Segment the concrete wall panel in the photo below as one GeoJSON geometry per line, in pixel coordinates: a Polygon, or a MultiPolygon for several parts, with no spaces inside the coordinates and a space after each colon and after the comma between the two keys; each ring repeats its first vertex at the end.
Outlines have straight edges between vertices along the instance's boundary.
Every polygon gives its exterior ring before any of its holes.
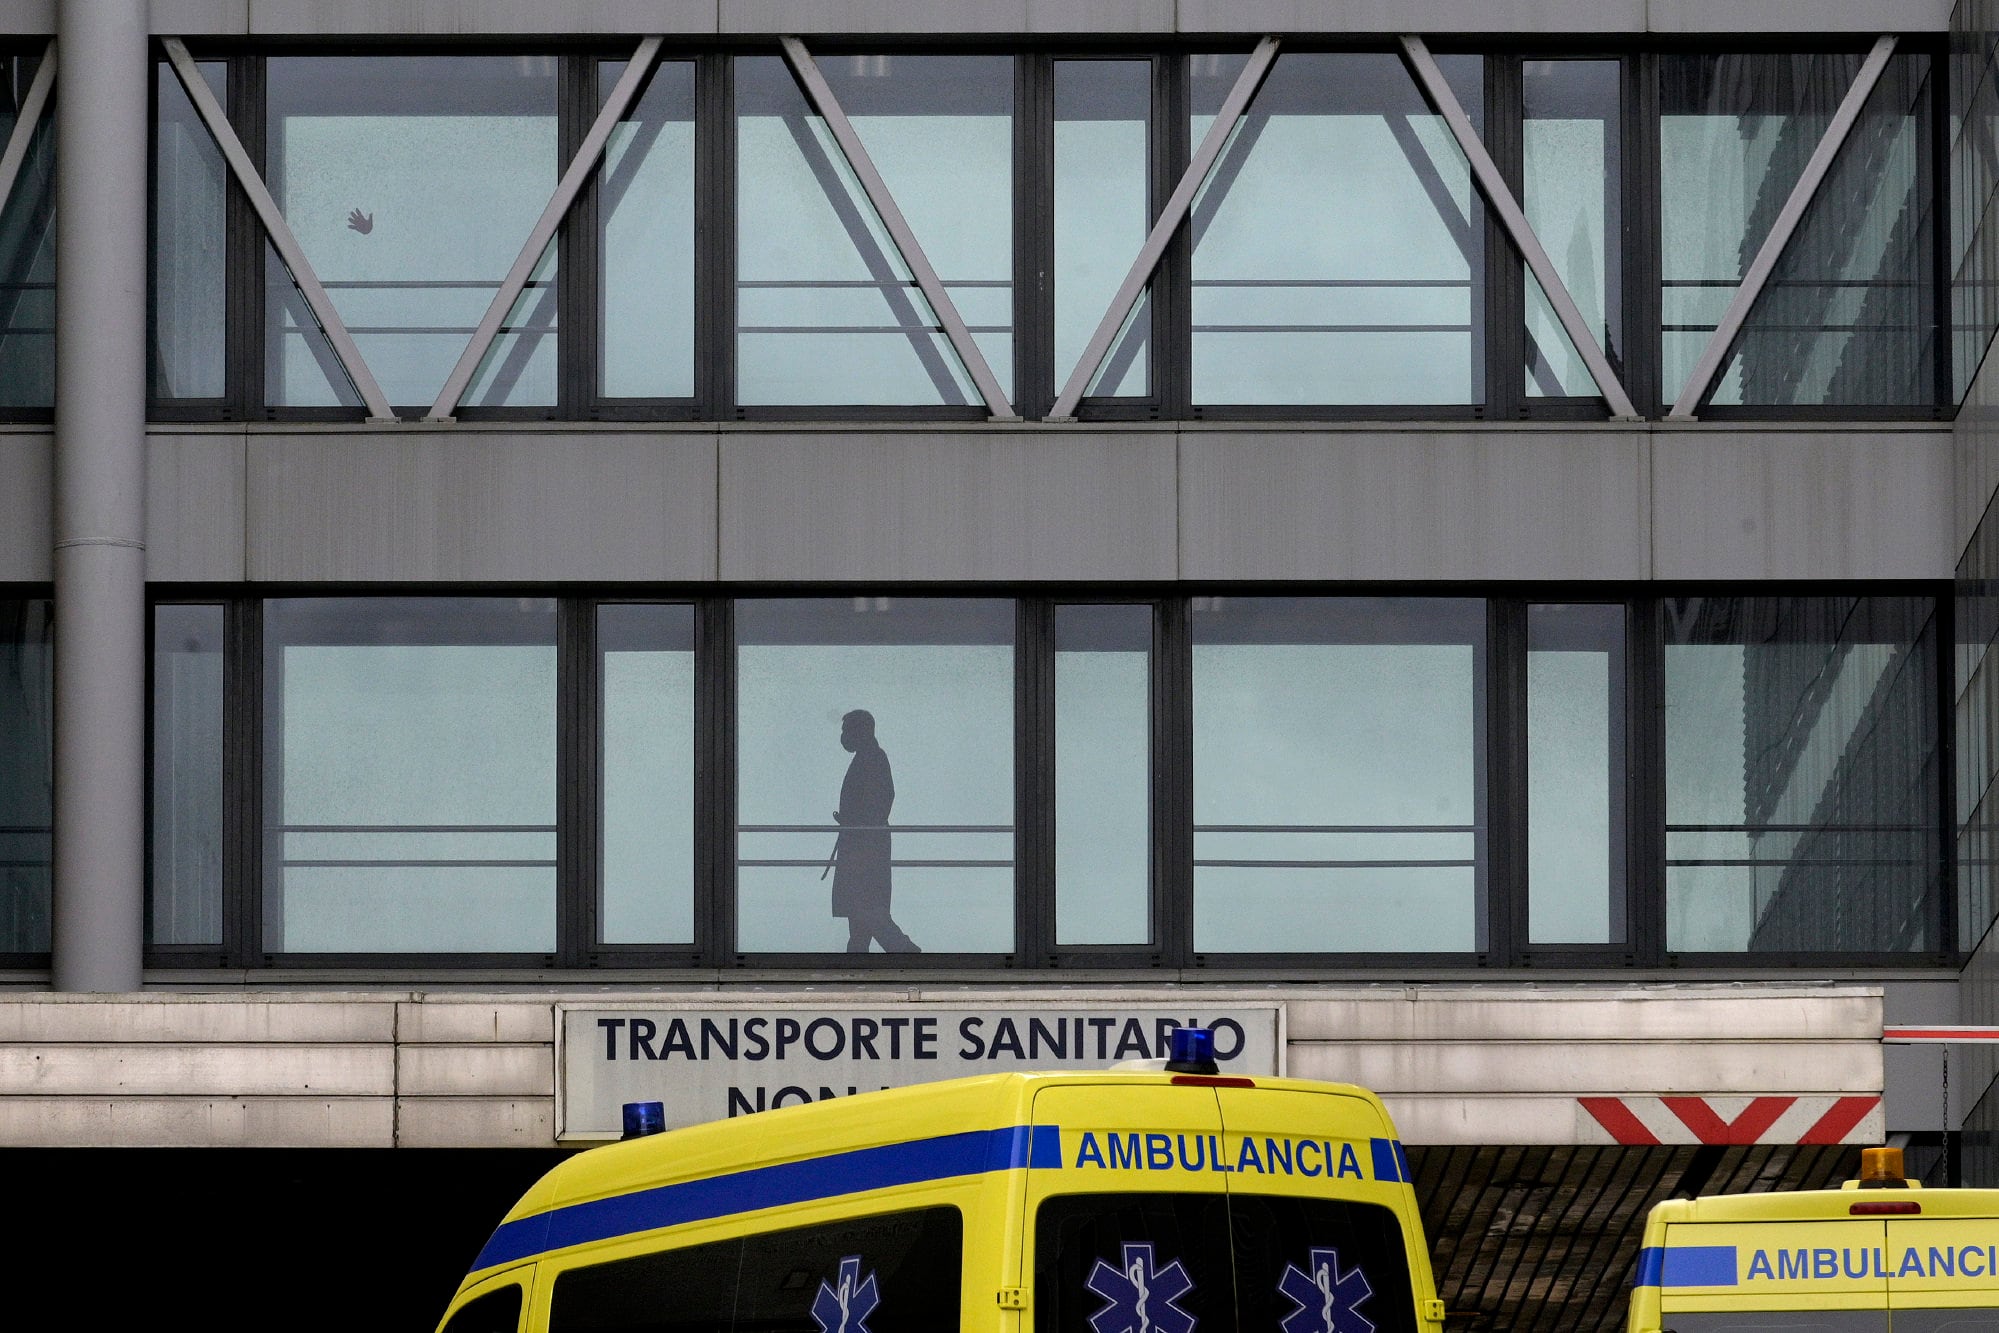
{"type": "Polygon", "coordinates": [[[1652,32],[1666,34],[1809,32],[1868,34],[1895,33],[1942,33],[1948,28],[1952,0],[1812,0],[1808,5],[1792,0],[1647,0],[1647,29],[1652,32]]]}
{"type": "Polygon", "coordinates": [[[396,1048],[397,1091],[406,1096],[554,1096],[554,1062],[552,1045],[479,1044],[446,1046],[400,1045],[396,1048]]]}
{"type": "Polygon", "coordinates": [[[426,1098],[400,1098],[396,1105],[396,1142],[398,1147],[500,1147],[555,1148],[553,1102],[549,1097],[517,1099],[493,1098],[426,1098]]]}
{"type": "Polygon", "coordinates": [[[1482,991],[1424,991],[1419,1002],[1395,998],[1290,1001],[1286,1028],[1292,1043],[1383,1041],[1405,1042],[1532,1041],[1563,1043],[1574,1041],[1676,1042],[1706,1040],[1723,1033],[1736,1040],[1786,1041],[1879,1040],[1884,1005],[1878,987],[1809,991],[1780,987],[1736,989],[1726,996],[1685,990],[1593,994],[1514,996],[1482,991]]]}
{"type": "Polygon", "coordinates": [[[187,1097],[149,1099],[97,1097],[0,1097],[0,1147],[237,1147],[382,1148],[394,1145],[393,1104],[387,1099],[216,1097],[187,1097]]]}
{"type": "Polygon", "coordinates": [[[730,580],[1164,580],[1174,576],[1175,468],[1171,434],[1155,431],[1102,432],[984,428],[951,431],[725,432],[721,442],[721,577],[730,580]]]}
{"type": "Polygon", "coordinates": [[[1294,1076],[1354,1082],[1381,1092],[1417,1091],[1477,1095],[1550,1092],[1662,1094],[1732,1092],[1781,1093],[1880,1092],[1883,1081],[1879,1035],[1873,1041],[1772,1043],[1711,1041],[1695,1043],[1601,1041],[1582,1046],[1549,1042],[1292,1042],[1289,1051],[1289,1072],[1294,1076]]]}
{"type": "Polygon", "coordinates": [[[1671,579],[1835,579],[1950,578],[1954,570],[1951,436],[1945,427],[1735,432],[1711,427],[1695,430],[1662,429],[1653,441],[1654,577],[1671,579]]]}
{"type": "Polygon", "coordinates": [[[271,581],[404,580],[408,581],[703,580],[714,577],[714,437],[706,432],[488,431],[467,426],[393,432],[270,432],[251,437],[248,466],[248,578],[271,581]]]}
{"type": "Polygon", "coordinates": [[[234,582],[244,579],[245,436],[238,430],[223,432],[153,432],[147,438],[147,578],[153,582],[194,581],[234,582]]]}
{"type": "Polygon", "coordinates": [[[1346,0],[1336,5],[1317,0],[1179,0],[1179,29],[1186,33],[1360,33],[1377,34],[1478,32],[1571,34],[1579,32],[1633,34],[1645,31],[1646,0],[1521,0],[1508,4],[1483,4],[1471,11],[1459,0],[1346,0]]]}
{"type": "Polygon", "coordinates": [[[350,1046],[191,1045],[46,1045],[0,1046],[0,1097],[28,1094],[92,1097],[257,1096],[311,1095],[317,1097],[387,1095],[393,1092],[393,1060],[390,1048],[350,1046]]]}
{"type": "Polygon", "coordinates": [[[1573,430],[1403,430],[1398,428],[1258,431],[1187,430],[1181,434],[1181,576],[1190,579],[1296,579],[1300,580],[1641,579],[1648,574],[1646,435],[1642,429],[1608,428],[1573,430]]]}
{"type": "Polygon", "coordinates": [[[49,582],[53,577],[52,543],[53,471],[52,436],[45,431],[0,431],[0,581],[49,582]]]}
{"type": "Polygon", "coordinates": [[[56,31],[56,0],[13,0],[13,2],[0,7],[0,32],[15,34],[50,35],[56,31]]]}
{"type": "Polygon", "coordinates": [[[142,1001],[80,997],[34,1004],[0,1004],[0,1043],[112,1044],[353,1043],[389,1042],[395,1038],[393,1007],[371,1000],[275,1000],[220,997],[209,999],[151,998],[142,1001]]]}
{"type": "Polygon", "coordinates": [[[791,0],[720,0],[719,24],[724,33],[860,34],[1049,33],[1077,32],[1126,34],[1173,33],[1176,8],[1172,0],[1108,0],[1083,6],[1068,0],[820,0],[806,6],[791,0]]]}
{"type": "Polygon", "coordinates": [[[709,34],[716,30],[716,0],[580,0],[562,6],[559,17],[551,13],[549,0],[333,0],[248,0],[250,31],[255,34],[421,34],[428,35],[624,33],[709,34]]]}
{"type": "Polygon", "coordinates": [[[251,0],[149,0],[149,25],[152,32],[164,36],[240,35],[249,32],[251,0]]]}
{"type": "Polygon", "coordinates": [[[444,999],[400,1003],[396,1009],[396,1035],[400,1041],[414,1043],[553,1043],[554,1037],[553,1003],[549,1000],[506,1002],[470,1001],[460,1002],[444,999]]]}

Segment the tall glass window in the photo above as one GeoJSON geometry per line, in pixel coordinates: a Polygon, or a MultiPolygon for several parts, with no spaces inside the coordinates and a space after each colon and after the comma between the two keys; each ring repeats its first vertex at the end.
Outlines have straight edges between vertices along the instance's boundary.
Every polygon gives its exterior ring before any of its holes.
{"type": "Polygon", "coordinates": [[[1625,890],[1625,768],[1624,609],[1622,605],[1535,605],[1528,608],[1527,704],[1528,940],[1533,945],[1624,943],[1628,938],[1625,890]]]}
{"type": "Polygon", "coordinates": [[[53,712],[53,605],[46,599],[0,600],[0,953],[41,953],[50,950],[53,712]]]}
{"type": "MultiPolygon", "coordinates": [[[[1193,246],[1193,398],[1203,404],[1477,404],[1483,400],[1483,212],[1462,154],[1444,121],[1429,109],[1404,64],[1392,54],[1292,54],[1279,57],[1197,199],[1190,223],[1193,246]]],[[[1193,143],[1206,132],[1241,67],[1241,59],[1198,55],[1190,58],[1193,143]]],[[[1442,56],[1438,63],[1476,124],[1483,104],[1481,60],[1472,56],[1442,56]]]]}
{"type": "Polygon", "coordinates": [[[1196,597],[1192,604],[1194,760],[1194,942],[1198,952],[1471,952],[1485,947],[1483,898],[1485,607],[1478,599],[1196,597]]]}
{"type": "MultiPolygon", "coordinates": [[[[1659,58],[1662,352],[1661,396],[1669,405],[1678,395],[1861,65],[1859,53],[1813,54],[1668,54],[1659,58]]],[[[1740,401],[1740,377],[1723,380],[1714,402],[1740,401]]]]}
{"type": "MultiPolygon", "coordinates": [[[[745,405],[971,405],[981,401],[940,325],[822,120],[812,111],[784,62],[772,56],[735,61],[738,183],[737,397],[745,405]]],[[[1012,378],[1012,59],[1005,56],[822,56],[820,67],[996,376],[1005,384],[1012,378]]]]}
{"type": "MultiPolygon", "coordinates": [[[[694,64],[669,60],[656,66],[639,97],[616,126],[606,149],[599,184],[600,393],[613,398],[686,398],[694,394],[694,165],[695,159],[694,64]]],[[[599,98],[605,98],[626,67],[626,61],[599,62],[599,98]]]]}
{"type": "MultiPolygon", "coordinates": [[[[381,57],[271,56],[266,62],[267,184],[366,361],[392,404],[430,406],[554,190],[557,174],[557,60],[552,55],[381,57]]],[[[553,242],[464,396],[468,406],[547,405],[556,402],[556,301],[553,242]]],[[[267,267],[266,400],[273,405],[312,406],[359,401],[329,358],[319,329],[272,250],[267,267]]]]}
{"type": "Polygon", "coordinates": [[[1146,605],[1063,605],[1055,608],[1056,941],[1058,945],[1145,944],[1154,940],[1151,909],[1150,693],[1153,607],[1146,605]]]}
{"type": "Polygon", "coordinates": [[[556,616],[554,599],[538,598],[275,599],[264,604],[265,780],[263,939],[268,952],[355,953],[416,951],[551,952],[556,944],[556,616]]]}
{"type": "MultiPolygon", "coordinates": [[[[54,402],[55,280],[54,189],[56,104],[52,96],[0,214],[0,406],[48,407],[54,402]]],[[[0,59],[0,144],[12,133],[20,105],[39,63],[39,56],[0,59]]]]}
{"type": "Polygon", "coordinates": [[[1937,401],[1935,297],[1929,57],[1918,52],[1892,58],[1754,306],[1724,368],[1714,403],[1783,406],[1856,405],[1925,405],[1937,401]]]}
{"type": "MultiPolygon", "coordinates": [[[[214,399],[226,394],[226,237],[227,171],[222,155],[171,67],[162,61],[155,70],[156,107],[154,154],[153,325],[150,393],[162,399],[214,399]]],[[[209,89],[226,106],[226,61],[202,61],[196,66],[209,89]]]]}
{"type": "Polygon", "coordinates": [[[155,607],[152,670],[153,727],[151,799],[151,866],[148,919],[150,943],[165,945],[222,944],[222,926],[224,793],[224,607],[216,604],[162,604],[155,607]]]}
{"type": "Polygon", "coordinates": [[[602,818],[598,940],[606,944],[693,942],[695,614],[691,604],[609,604],[597,608],[598,666],[602,708],[600,743],[602,818]]]}
{"type": "Polygon", "coordinates": [[[1934,601],[1900,597],[1697,597],[1664,601],[1668,945],[1675,952],[1918,952],[1935,948],[1941,868],[1937,814],[1937,742],[1934,601]]]}
{"type": "Polygon", "coordinates": [[[744,600],[737,603],[738,944],[745,952],[860,952],[1003,953],[1014,948],[1014,604],[1002,599],[854,598],[744,600]]]}
{"type": "MultiPolygon", "coordinates": [[[[1054,62],[1054,227],[1055,383],[1058,390],[1065,384],[1142,246],[1152,221],[1148,179],[1152,65],[1145,60],[1059,60],[1054,62]]],[[[1144,396],[1149,392],[1150,298],[1142,297],[1087,390],[1094,396],[1144,396]]]]}
{"type": "MultiPolygon", "coordinates": [[[[1523,66],[1523,211],[1586,322],[1615,367],[1622,364],[1621,65],[1617,60],[1527,60],[1523,66]]],[[[1523,264],[1527,296],[1526,393],[1531,397],[1596,396],[1600,389],[1562,327],[1538,282],[1523,264]]]]}

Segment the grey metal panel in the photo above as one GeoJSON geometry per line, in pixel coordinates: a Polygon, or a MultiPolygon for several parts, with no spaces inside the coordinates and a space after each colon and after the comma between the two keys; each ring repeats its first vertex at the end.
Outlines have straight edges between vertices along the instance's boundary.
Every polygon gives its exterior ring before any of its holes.
{"type": "Polygon", "coordinates": [[[164,36],[240,35],[249,32],[250,0],[149,0],[149,31],[164,36]]]}
{"type": "Polygon", "coordinates": [[[239,581],[245,577],[245,436],[240,426],[209,432],[153,432],[147,438],[147,577],[150,582],[239,581]]]}
{"type": "Polygon", "coordinates": [[[53,35],[57,29],[55,0],[14,0],[0,8],[0,33],[16,34],[53,35]]]}
{"type": "Polygon", "coordinates": [[[1653,448],[1654,576],[1660,579],[1946,579],[1953,576],[1956,552],[1951,540],[1953,471],[1949,428],[1739,431],[1663,429],[1655,435],[1653,448]]]}
{"type": "MultiPolygon", "coordinates": [[[[1896,1045],[1884,1045],[1884,1103],[1887,1127],[1892,1131],[1933,1132],[1958,1129],[1962,1112],[1946,1117],[1947,1061],[1954,1061],[1956,1053],[1940,1045],[1896,1045]]],[[[1955,980],[1884,982],[1883,1021],[1887,1024],[1958,1024],[1960,1019],[1960,983],[1955,980]]]]}
{"type": "Polygon", "coordinates": [[[1639,428],[1607,427],[1562,430],[1394,428],[1261,431],[1185,430],[1180,435],[1181,576],[1188,579],[1437,580],[1482,579],[1642,579],[1649,576],[1647,433],[1639,428]]]}
{"type": "Polygon", "coordinates": [[[1069,33],[1141,34],[1174,32],[1173,0],[1098,0],[1084,5],[1071,0],[816,0],[808,6],[793,0],[720,0],[718,20],[722,33],[761,34],[850,34],[1069,33]]]}
{"type": "Polygon", "coordinates": [[[1573,34],[1578,33],[1630,34],[1645,31],[1646,0],[1511,0],[1483,3],[1471,11],[1462,0],[1343,0],[1335,5],[1322,0],[1180,0],[1178,26],[1185,33],[1283,33],[1447,34],[1460,32],[1573,34]]]}
{"type": "Polygon", "coordinates": [[[553,0],[249,0],[249,30],[256,35],[411,34],[457,36],[482,34],[611,33],[626,35],[653,33],[709,34],[716,31],[716,0],[566,0],[558,6],[553,0]]]}
{"type": "Polygon", "coordinates": [[[1836,32],[1860,34],[1946,32],[1953,0],[1647,0],[1648,30],[1659,33],[1787,33],[1836,32]]]}
{"type": "Polygon", "coordinates": [[[0,582],[47,582],[53,578],[52,546],[53,436],[45,429],[34,431],[0,431],[0,582]]]}
{"type": "Polygon", "coordinates": [[[1156,431],[1013,430],[981,426],[961,431],[724,432],[721,442],[720,577],[732,580],[1160,580],[1174,577],[1174,454],[1171,433],[1156,431]]]}
{"type": "Polygon", "coordinates": [[[715,441],[710,431],[489,431],[461,425],[424,429],[258,432],[248,437],[246,577],[263,581],[376,580],[432,581],[707,580],[715,573],[715,441]]]}

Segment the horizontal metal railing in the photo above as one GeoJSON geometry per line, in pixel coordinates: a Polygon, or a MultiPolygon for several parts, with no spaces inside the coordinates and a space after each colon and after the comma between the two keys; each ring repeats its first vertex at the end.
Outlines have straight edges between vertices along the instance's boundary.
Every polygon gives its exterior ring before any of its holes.
{"type": "MultiPolygon", "coordinates": [[[[784,834],[788,833],[837,834],[848,832],[879,832],[911,834],[967,833],[1011,836],[1016,831],[1013,825],[973,824],[745,824],[736,826],[739,834],[784,834]]],[[[1016,862],[1009,858],[892,858],[889,865],[898,868],[1011,868],[1016,862]]],[[[831,849],[827,855],[813,858],[737,858],[738,867],[768,868],[806,868],[825,869],[832,861],[831,849]]]]}

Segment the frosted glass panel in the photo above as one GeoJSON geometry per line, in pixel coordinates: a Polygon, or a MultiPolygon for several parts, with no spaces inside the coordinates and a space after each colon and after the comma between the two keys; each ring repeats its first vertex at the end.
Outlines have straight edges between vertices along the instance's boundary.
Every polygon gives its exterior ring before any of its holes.
{"type": "MultiPolygon", "coordinates": [[[[1622,364],[1621,234],[1621,67],[1618,61],[1528,60],[1523,65],[1523,211],[1586,323],[1614,365],[1622,364]]],[[[1528,331],[1526,393],[1533,396],[1596,396],[1600,391],[1537,281],[1526,274],[1528,331]]]]}
{"type": "Polygon", "coordinates": [[[264,939],[274,952],[552,951],[555,943],[556,693],[555,605],[553,599],[284,599],[265,603],[266,784],[264,939]]]}
{"type": "Polygon", "coordinates": [[[53,604],[46,599],[0,600],[0,953],[49,951],[50,947],[53,704],[52,695],[53,604]]]}
{"type": "MultiPolygon", "coordinates": [[[[154,146],[153,343],[151,393],[160,398],[216,398],[226,393],[226,233],[227,171],[221,153],[172,69],[162,61],[155,71],[157,115],[154,146]]],[[[197,66],[206,84],[226,106],[226,62],[205,60],[197,66]]]]}
{"type": "Polygon", "coordinates": [[[1195,947],[1199,952],[1471,952],[1484,946],[1480,861],[1483,843],[1483,602],[1470,599],[1197,598],[1193,599],[1195,947]]]}
{"type": "MultiPolygon", "coordinates": [[[[1148,179],[1152,65],[1149,61],[1061,60],[1054,62],[1055,384],[1063,387],[1142,246],[1151,222],[1148,179]]],[[[1094,396],[1143,396],[1149,391],[1150,304],[1141,298],[1137,312],[1111,347],[1088,390],[1094,396]]]]}
{"type": "Polygon", "coordinates": [[[1014,948],[1014,607],[1010,601],[863,597],[740,601],[737,605],[738,946],[748,952],[891,952],[1000,953],[1014,948]]]}
{"type": "Polygon", "coordinates": [[[1055,611],[1056,874],[1057,944],[1145,944],[1153,940],[1150,904],[1150,715],[1152,607],[1138,606],[1058,606],[1055,611]]]}
{"type": "MultiPolygon", "coordinates": [[[[598,210],[602,269],[599,276],[601,392],[608,397],[663,398],[689,397],[694,393],[694,64],[670,61],[658,64],[639,98],[614,129],[601,170],[598,210]]],[[[607,96],[627,62],[600,62],[600,96],[607,96]]]]}
{"type": "Polygon", "coordinates": [[[164,604],[155,607],[152,671],[153,725],[151,856],[148,921],[151,944],[222,944],[224,753],[223,653],[225,606],[164,604]]]}
{"type": "Polygon", "coordinates": [[[1623,606],[1545,605],[1528,608],[1528,848],[1529,944],[1606,944],[1626,941],[1623,809],[1625,805],[1623,606]]]}
{"type": "MultiPolygon", "coordinates": [[[[50,98],[7,199],[0,202],[0,406],[48,407],[54,402],[55,324],[55,162],[57,101],[50,98]]],[[[39,57],[19,57],[0,62],[0,136],[12,133],[16,110],[30,85],[39,57]]]]}
{"type": "Polygon", "coordinates": [[[694,704],[694,608],[687,605],[605,605],[597,610],[603,721],[601,743],[603,819],[599,940],[605,944],[693,942],[694,704]]]}

